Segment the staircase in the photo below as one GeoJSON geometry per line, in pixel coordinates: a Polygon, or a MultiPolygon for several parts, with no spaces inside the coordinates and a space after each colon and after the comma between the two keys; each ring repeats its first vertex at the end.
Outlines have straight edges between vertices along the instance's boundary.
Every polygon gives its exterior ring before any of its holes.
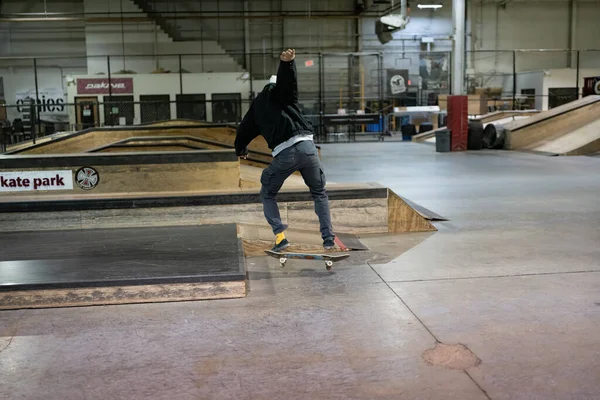
{"type": "MultiPolygon", "coordinates": [[[[218,43],[221,47],[242,69],[246,69],[246,60],[245,55],[238,53],[242,52],[244,44],[243,29],[242,30],[242,35],[227,35],[221,31],[219,22],[207,20],[174,20],[167,19],[161,14],[166,12],[183,15],[202,12],[202,2],[188,2],[180,0],[131,0],[135,4],[155,22],[173,41],[180,42],[189,42],[210,40],[218,43]],[[201,22],[201,28],[197,27],[201,22]]],[[[238,26],[234,25],[235,29],[230,29],[226,31],[228,33],[233,32],[238,26]]],[[[232,20],[225,20],[222,24],[232,23],[232,20]]],[[[233,24],[237,24],[238,21],[233,20],[233,24]]]]}
{"type": "Polygon", "coordinates": [[[184,41],[174,24],[171,24],[167,19],[162,16],[158,10],[155,10],[148,0],[131,0],[134,4],[150,17],[169,37],[175,41],[184,41]]]}

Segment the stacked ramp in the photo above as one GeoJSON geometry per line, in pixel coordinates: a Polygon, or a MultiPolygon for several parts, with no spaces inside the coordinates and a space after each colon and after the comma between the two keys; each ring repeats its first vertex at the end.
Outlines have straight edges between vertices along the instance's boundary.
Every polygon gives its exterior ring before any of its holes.
{"type": "Polygon", "coordinates": [[[598,132],[600,115],[600,96],[588,96],[523,120],[513,122],[503,126],[505,138],[504,149],[550,153],[558,155],[580,155],[589,154],[600,150],[600,136],[598,132]]]}

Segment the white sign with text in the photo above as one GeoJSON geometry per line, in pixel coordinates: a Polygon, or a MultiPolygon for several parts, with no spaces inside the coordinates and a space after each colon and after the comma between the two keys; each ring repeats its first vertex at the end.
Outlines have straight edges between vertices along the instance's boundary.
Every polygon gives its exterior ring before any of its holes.
{"type": "Polygon", "coordinates": [[[31,191],[62,190],[73,190],[73,180],[72,171],[68,170],[61,170],[59,171],[22,171],[0,172],[0,192],[31,191]]]}

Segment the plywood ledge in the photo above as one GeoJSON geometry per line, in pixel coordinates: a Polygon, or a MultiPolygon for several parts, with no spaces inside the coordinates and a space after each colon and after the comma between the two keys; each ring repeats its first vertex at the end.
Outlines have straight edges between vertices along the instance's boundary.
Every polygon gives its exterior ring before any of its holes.
{"type": "Polygon", "coordinates": [[[247,280],[240,281],[220,282],[208,282],[165,284],[82,288],[12,291],[0,292],[0,310],[39,308],[54,308],[101,305],[111,305],[145,303],[191,301],[236,298],[246,297],[247,291],[247,280]]]}
{"type": "Polygon", "coordinates": [[[432,224],[400,197],[388,188],[388,232],[391,233],[414,232],[423,232],[438,231],[432,224]]]}

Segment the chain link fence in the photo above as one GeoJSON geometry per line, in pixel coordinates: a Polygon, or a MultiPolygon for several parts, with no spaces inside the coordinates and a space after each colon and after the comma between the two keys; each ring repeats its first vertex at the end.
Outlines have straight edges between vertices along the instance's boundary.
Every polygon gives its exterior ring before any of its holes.
{"type": "MultiPolygon", "coordinates": [[[[209,123],[239,123],[255,97],[276,73],[279,63],[279,52],[267,48],[264,52],[248,54],[209,48],[204,54],[101,56],[59,58],[0,58],[0,122],[2,126],[2,143],[13,143],[59,133],[94,127],[137,125],[172,119],[183,119],[209,123]]],[[[404,107],[439,106],[443,113],[447,97],[451,92],[451,53],[394,50],[383,52],[342,53],[297,53],[299,103],[302,111],[313,123],[318,141],[355,140],[360,137],[371,138],[397,130],[408,121],[401,114],[404,107]]],[[[513,51],[466,51],[465,89],[469,97],[471,114],[481,114],[497,110],[520,109],[546,110],[600,90],[600,50],[563,51],[557,50],[517,50],[513,51]]]]}

